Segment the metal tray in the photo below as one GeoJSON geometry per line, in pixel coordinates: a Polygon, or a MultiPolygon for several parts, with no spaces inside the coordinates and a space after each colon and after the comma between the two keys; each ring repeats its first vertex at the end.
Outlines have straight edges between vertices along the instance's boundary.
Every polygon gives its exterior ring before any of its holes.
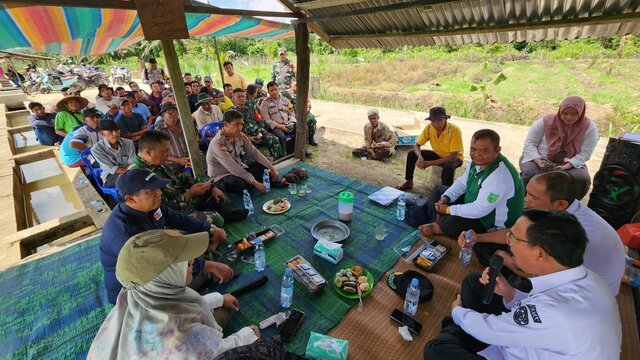
{"type": "Polygon", "coordinates": [[[318,240],[322,240],[332,242],[339,242],[343,241],[350,236],[350,230],[348,226],[341,222],[336,220],[320,220],[313,225],[311,229],[311,234],[318,240]]]}

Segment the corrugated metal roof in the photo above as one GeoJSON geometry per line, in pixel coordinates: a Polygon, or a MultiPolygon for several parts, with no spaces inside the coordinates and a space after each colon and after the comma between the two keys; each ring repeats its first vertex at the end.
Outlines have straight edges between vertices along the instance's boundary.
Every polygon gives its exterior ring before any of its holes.
{"type": "MultiPolygon", "coordinates": [[[[640,34],[640,1],[634,0],[472,0],[453,1],[449,0],[418,1],[386,0],[367,0],[347,4],[302,11],[309,17],[331,17],[324,20],[312,21],[329,35],[328,43],[338,48],[369,47],[389,47],[431,45],[510,42],[515,41],[565,40],[590,37],[594,38],[640,34]],[[343,17],[338,15],[348,12],[407,3],[412,3],[416,7],[397,10],[380,11],[368,14],[343,17]],[[496,28],[505,26],[509,28],[496,28]]],[[[321,0],[279,0],[283,3],[294,4],[321,0]]]]}

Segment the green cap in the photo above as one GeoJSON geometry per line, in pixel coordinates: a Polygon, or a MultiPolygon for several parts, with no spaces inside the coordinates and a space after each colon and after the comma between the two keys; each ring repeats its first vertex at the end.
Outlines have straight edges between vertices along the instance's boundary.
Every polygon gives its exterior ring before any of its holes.
{"type": "Polygon", "coordinates": [[[184,235],[175,230],[150,230],[138,234],[128,239],[119,253],[116,266],[116,274],[119,281],[127,288],[135,288],[145,285],[159,275],[172,264],[183,262],[197,257],[203,254],[209,245],[209,232],[202,232],[188,235],[184,235]]]}
{"type": "Polygon", "coordinates": [[[354,197],[352,193],[350,192],[341,192],[338,198],[340,203],[353,203],[354,199],[354,197]]]}

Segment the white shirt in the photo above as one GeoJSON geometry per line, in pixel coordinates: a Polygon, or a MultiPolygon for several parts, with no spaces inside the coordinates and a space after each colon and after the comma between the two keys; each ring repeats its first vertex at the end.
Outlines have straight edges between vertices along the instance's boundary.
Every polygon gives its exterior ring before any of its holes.
{"type": "MultiPolygon", "coordinates": [[[[495,228],[505,228],[509,211],[507,203],[515,194],[515,184],[512,176],[509,170],[502,161],[497,168],[490,174],[485,179],[482,183],[477,198],[474,202],[450,206],[450,215],[458,216],[470,219],[479,219],[489,214],[495,209],[495,228]],[[489,202],[490,194],[496,194],[497,201],[489,202]]],[[[453,202],[466,193],[469,170],[472,163],[468,162],[466,170],[443,195],[447,197],[453,202]]]]}
{"type": "Polygon", "coordinates": [[[588,240],[584,255],[584,265],[603,279],[608,285],[615,297],[618,293],[625,268],[625,253],[624,246],[617,232],[601,217],[592,210],[575,199],[574,202],[565,210],[569,213],[573,214],[581,224],[585,230],[588,240]]]}
{"type": "Polygon", "coordinates": [[[111,111],[110,105],[115,104],[119,107],[122,100],[120,97],[114,96],[113,96],[111,100],[107,101],[103,98],[99,96],[96,100],[96,109],[104,114],[106,114],[110,109],[111,111]]]}
{"type": "MultiPolygon", "coordinates": [[[[522,163],[531,161],[537,158],[547,159],[548,150],[546,140],[544,133],[544,123],[542,117],[532,125],[528,132],[524,143],[522,163]]],[[[583,137],[583,142],[580,149],[580,152],[571,158],[566,158],[565,161],[570,162],[574,168],[584,167],[586,162],[589,160],[599,140],[597,127],[592,120],[583,137]]]]}
{"type": "Polygon", "coordinates": [[[492,345],[478,354],[491,359],[563,359],[598,360],[619,359],[622,339],[621,325],[617,302],[602,279],[583,266],[574,268],[530,279],[534,289],[528,294],[517,291],[516,295],[512,301],[504,305],[512,311],[497,315],[482,314],[462,307],[456,307],[452,313],[453,321],[466,332],[481,341],[492,345]]]}

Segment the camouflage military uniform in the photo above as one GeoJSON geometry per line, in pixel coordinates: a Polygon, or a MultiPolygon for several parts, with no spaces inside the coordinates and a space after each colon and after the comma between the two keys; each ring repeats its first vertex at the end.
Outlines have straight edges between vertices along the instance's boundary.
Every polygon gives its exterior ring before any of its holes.
{"type": "Polygon", "coordinates": [[[212,210],[202,211],[198,211],[195,209],[205,207],[211,196],[207,194],[187,200],[185,199],[183,194],[189,190],[193,185],[202,181],[202,179],[196,179],[186,174],[180,174],[169,170],[163,165],[153,165],[136,155],[133,160],[133,164],[128,169],[143,168],[147,169],[162,178],[172,180],[162,190],[162,203],[167,206],[175,210],[180,211],[190,216],[200,219],[205,219],[210,223],[220,227],[224,226],[224,218],[217,212],[212,210]]]}
{"type": "Polygon", "coordinates": [[[277,137],[267,131],[266,125],[264,121],[256,121],[255,114],[256,109],[248,104],[242,108],[236,107],[231,108],[238,111],[243,114],[244,125],[243,126],[243,132],[250,137],[261,135],[262,137],[258,144],[265,146],[269,151],[271,155],[274,159],[280,158],[282,155],[282,150],[277,137]]]}
{"type": "Polygon", "coordinates": [[[295,103],[295,94],[292,89],[292,85],[295,78],[295,73],[294,66],[289,59],[284,60],[286,61],[277,60],[272,69],[271,76],[272,81],[275,81],[278,85],[278,87],[282,95],[289,99],[291,102],[295,103]]]}

